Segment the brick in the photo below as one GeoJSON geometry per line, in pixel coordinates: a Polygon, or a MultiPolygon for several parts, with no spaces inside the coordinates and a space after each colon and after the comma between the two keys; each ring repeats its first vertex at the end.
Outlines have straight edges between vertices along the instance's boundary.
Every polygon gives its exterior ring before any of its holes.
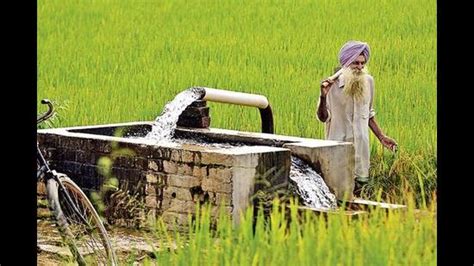
{"type": "Polygon", "coordinates": [[[216,182],[215,180],[207,178],[204,178],[202,181],[202,188],[204,191],[219,192],[227,193],[231,193],[232,189],[232,184],[228,183],[226,183],[216,182]]]}
{"type": "Polygon", "coordinates": [[[146,183],[145,188],[145,194],[148,196],[152,195],[156,197],[157,193],[157,188],[155,184],[151,183],[146,183]]]}
{"type": "Polygon", "coordinates": [[[40,146],[46,146],[51,147],[58,146],[60,136],[51,134],[47,134],[41,133],[43,134],[37,134],[37,139],[40,146]]]}
{"type": "Polygon", "coordinates": [[[199,186],[201,184],[201,180],[199,178],[191,176],[173,175],[169,175],[168,178],[168,186],[182,187],[186,188],[190,188],[195,186],[199,186]]]}
{"type": "Polygon", "coordinates": [[[196,193],[194,194],[191,192],[193,202],[202,204],[205,203],[210,203],[215,205],[216,203],[216,193],[207,191],[201,191],[200,193],[196,193]]]}
{"type": "Polygon", "coordinates": [[[186,107],[186,109],[182,112],[181,116],[188,116],[193,117],[204,116],[208,116],[209,114],[209,107],[207,107],[204,103],[204,105],[201,103],[193,102],[192,104],[186,107]]]}
{"type": "Polygon", "coordinates": [[[76,157],[75,150],[67,149],[65,149],[63,154],[63,158],[61,158],[65,161],[75,161],[76,157]]]}
{"type": "Polygon", "coordinates": [[[196,205],[194,202],[190,201],[184,201],[176,199],[172,199],[170,205],[168,209],[167,209],[163,211],[182,213],[192,213],[194,214],[196,209],[196,205]]]}
{"type": "Polygon", "coordinates": [[[184,163],[182,164],[178,164],[177,173],[177,174],[182,175],[189,175],[189,176],[193,175],[193,166],[188,164],[184,164],[184,163]]]}
{"type": "Polygon", "coordinates": [[[102,141],[98,141],[94,143],[91,139],[90,145],[94,146],[93,147],[93,150],[96,151],[104,153],[109,153],[113,150],[112,149],[110,142],[102,141]]]}
{"type": "Polygon", "coordinates": [[[175,149],[177,150],[172,150],[171,153],[171,161],[176,162],[181,162],[182,160],[182,150],[179,150],[175,149]]]}
{"type": "Polygon", "coordinates": [[[207,167],[203,167],[195,166],[193,167],[193,171],[192,175],[199,178],[203,178],[207,176],[207,167]]]}
{"type": "MultiPolygon", "coordinates": [[[[97,149],[96,146],[97,141],[92,139],[81,139],[75,143],[73,139],[69,144],[70,145],[77,145],[86,151],[101,151],[97,149]]],[[[72,147],[74,146],[69,146],[72,147]]]]}
{"type": "Polygon", "coordinates": [[[175,225],[179,225],[184,226],[188,225],[190,220],[189,218],[189,214],[179,213],[167,211],[168,212],[164,212],[161,216],[161,218],[165,224],[167,224],[170,226],[175,225]]]}
{"type": "Polygon", "coordinates": [[[155,151],[157,157],[154,158],[159,158],[165,160],[171,160],[171,156],[172,150],[168,148],[163,148],[161,147],[155,151]]]}
{"type": "Polygon", "coordinates": [[[146,181],[150,183],[156,183],[158,182],[158,178],[157,174],[147,173],[146,174],[146,181]]]}
{"type": "Polygon", "coordinates": [[[232,166],[234,161],[232,155],[227,154],[211,153],[206,152],[202,152],[201,155],[201,164],[210,165],[215,165],[232,166]]]}
{"type": "Polygon", "coordinates": [[[145,197],[145,203],[146,207],[151,208],[156,208],[158,207],[157,200],[157,199],[156,195],[149,195],[145,197]]]}
{"type": "Polygon", "coordinates": [[[193,163],[194,161],[194,152],[189,151],[185,150],[182,150],[182,160],[180,160],[184,163],[193,163]]]}
{"type": "Polygon", "coordinates": [[[164,196],[163,194],[164,199],[165,198],[173,199],[175,198],[179,200],[187,201],[191,201],[193,200],[189,189],[188,188],[172,187],[167,187],[163,189],[164,196]]]}
{"type": "Polygon", "coordinates": [[[202,153],[198,151],[194,151],[193,154],[193,161],[194,165],[196,165],[200,166],[202,163],[202,153]]]}
{"type": "Polygon", "coordinates": [[[231,183],[231,181],[232,173],[230,168],[209,168],[209,176],[207,176],[211,179],[213,179],[219,182],[226,183],[231,183]]]}
{"type": "Polygon", "coordinates": [[[160,211],[163,212],[170,208],[172,198],[163,197],[163,199],[161,200],[160,211]]]}
{"type": "Polygon", "coordinates": [[[158,171],[158,166],[157,162],[153,160],[149,160],[148,163],[148,169],[151,170],[158,171]]]}
{"type": "Polygon", "coordinates": [[[165,173],[174,174],[178,173],[177,172],[177,164],[173,162],[169,161],[163,161],[163,169],[165,173]]]}
{"type": "Polygon", "coordinates": [[[96,165],[99,158],[100,158],[105,155],[103,155],[94,153],[89,153],[88,159],[85,163],[91,164],[92,165],[96,165]]]}
{"type": "Polygon", "coordinates": [[[145,167],[149,170],[152,170],[158,172],[163,172],[164,170],[163,161],[160,159],[151,159],[146,162],[147,166],[145,167]]]}
{"type": "Polygon", "coordinates": [[[85,163],[89,162],[89,158],[88,158],[90,153],[79,150],[76,151],[76,156],[75,160],[78,162],[82,162],[85,163]]]}
{"type": "Polygon", "coordinates": [[[207,101],[203,100],[197,100],[193,102],[185,109],[188,109],[189,107],[189,109],[197,107],[206,107],[207,105],[207,101]]]}
{"type": "Polygon", "coordinates": [[[210,125],[211,119],[209,116],[203,117],[196,117],[182,116],[177,122],[177,126],[184,127],[203,128],[208,128],[210,125]]]}
{"type": "Polygon", "coordinates": [[[157,184],[160,188],[161,187],[165,185],[166,185],[168,178],[168,176],[167,175],[162,173],[158,173],[157,176],[158,177],[157,184]]]}

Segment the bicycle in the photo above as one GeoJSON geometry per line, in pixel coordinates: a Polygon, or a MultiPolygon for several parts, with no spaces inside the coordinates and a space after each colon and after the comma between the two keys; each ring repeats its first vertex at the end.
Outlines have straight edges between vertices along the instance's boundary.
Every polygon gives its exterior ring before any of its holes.
{"type": "MultiPolygon", "coordinates": [[[[44,182],[46,189],[48,204],[57,225],[62,238],[69,248],[75,260],[81,265],[99,264],[100,265],[117,265],[117,259],[111,244],[109,237],[100,217],[88,198],[79,186],[69,178],[66,174],[60,173],[51,168],[49,164],[46,160],[37,141],[37,181],[44,182]]],[[[48,111],[42,115],[37,120],[37,125],[49,119],[54,113],[54,109],[52,103],[47,99],[43,99],[40,103],[48,105],[48,111]]]]}

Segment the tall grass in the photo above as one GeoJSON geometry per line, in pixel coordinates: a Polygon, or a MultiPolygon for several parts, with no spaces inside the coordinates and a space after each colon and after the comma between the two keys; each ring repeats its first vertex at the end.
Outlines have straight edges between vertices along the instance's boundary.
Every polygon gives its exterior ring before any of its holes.
{"type": "Polygon", "coordinates": [[[371,212],[356,217],[348,216],[341,213],[325,215],[299,211],[294,203],[285,206],[276,201],[269,217],[264,217],[261,211],[255,218],[250,208],[242,217],[238,225],[234,226],[227,216],[221,216],[216,228],[210,229],[210,209],[205,206],[190,231],[189,238],[172,236],[162,227],[157,227],[156,233],[163,239],[162,246],[170,246],[169,240],[173,240],[172,244],[176,245],[177,249],[167,251],[164,247],[161,252],[155,252],[157,262],[164,265],[436,265],[436,223],[433,212],[434,205],[427,206],[424,212],[415,212],[412,204],[406,211],[388,211],[374,208],[371,212]]]}
{"type": "MultiPolygon", "coordinates": [[[[420,184],[424,184],[425,195],[431,195],[436,183],[436,2],[431,0],[301,1],[206,1],[196,0],[158,1],[77,1],[39,0],[38,5],[38,99],[49,98],[69,107],[61,114],[62,119],[57,126],[89,125],[154,119],[161,111],[164,105],[181,91],[195,85],[261,94],[268,98],[273,109],[276,133],[314,138],[323,138],[324,126],[314,118],[320,80],[330,75],[337,62],[337,54],[343,43],[352,38],[370,43],[372,54],[368,66],[376,82],[375,107],[378,121],[384,131],[398,141],[402,153],[394,157],[371,136],[374,188],[402,188],[404,179],[418,193],[421,189],[420,184]]],[[[211,107],[212,127],[254,131],[260,131],[259,112],[253,108],[213,103],[208,103],[211,107]]],[[[422,202],[419,192],[417,201],[422,202]]]]}
{"type": "MultiPolygon", "coordinates": [[[[214,231],[205,207],[188,236],[157,229],[164,246],[176,244],[179,248],[156,252],[158,264],[166,265],[436,265],[436,141],[436,2],[431,0],[390,0],[340,1],[322,0],[280,1],[272,0],[206,1],[202,0],[146,1],[87,0],[81,1],[38,0],[38,107],[41,111],[40,99],[47,97],[63,107],[54,127],[153,120],[176,94],[192,86],[203,86],[266,95],[273,109],[276,134],[323,138],[324,126],[315,117],[320,80],[330,75],[337,64],[337,54],[343,43],[353,38],[370,43],[372,53],[368,66],[376,82],[375,108],[377,120],[385,132],[399,143],[400,153],[392,154],[386,150],[371,136],[372,167],[370,175],[374,177],[366,191],[371,198],[377,199],[377,195],[394,202],[409,204],[407,211],[389,211],[375,210],[369,214],[351,218],[341,214],[328,216],[297,212],[293,204],[288,211],[276,204],[269,217],[265,218],[260,213],[256,219],[249,210],[235,228],[227,216],[221,216],[214,231]]],[[[212,127],[252,131],[260,131],[259,111],[251,108],[210,102],[212,127]]]]}

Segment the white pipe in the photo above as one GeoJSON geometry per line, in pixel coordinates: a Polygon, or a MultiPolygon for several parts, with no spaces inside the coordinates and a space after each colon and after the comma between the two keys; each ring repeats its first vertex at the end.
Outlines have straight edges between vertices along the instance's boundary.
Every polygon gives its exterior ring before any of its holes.
{"type": "Polygon", "coordinates": [[[267,108],[269,104],[267,98],[261,95],[253,94],[238,92],[223,90],[208,88],[203,88],[205,91],[205,96],[201,99],[203,100],[233,104],[257,107],[263,109],[267,108]]]}

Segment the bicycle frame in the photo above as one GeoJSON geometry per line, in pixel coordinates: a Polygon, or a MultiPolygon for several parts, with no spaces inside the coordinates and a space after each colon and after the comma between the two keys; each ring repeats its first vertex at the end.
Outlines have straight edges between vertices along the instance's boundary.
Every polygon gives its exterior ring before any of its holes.
{"type": "MultiPolygon", "coordinates": [[[[65,196],[65,198],[68,202],[73,208],[74,212],[78,215],[84,224],[90,225],[88,221],[78,209],[76,205],[63,185],[60,181],[59,178],[60,173],[58,173],[50,168],[49,164],[42,153],[39,147],[39,143],[37,141],[37,163],[38,167],[37,174],[37,180],[44,178],[45,185],[50,178],[54,179],[58,185],[58,189],[62,191],[65,196]]],[[[51,117],[54,113],[53,106],[49,100],[42,100],[41,102],[44,104],[48,104],[48,111],[43,115],[37,119],[37,124],[41,123],[51,117]]],[[[59,200],[58,198],[54,200],[59,200]]]]}
{"type": "MultiPolygon", "coordinates": [[[[75,225],[80,225],[80,230],[90,237],[90,239],[82,243],[92,248],[92,252],[87,254],[97,253],[97,259],[101,258],[107,260],[107,265],[117,265],[117,259],[115,255],[109,238],[100,217],[92,204],[80,187],[64,173],[58,172],[51,168],[37,141],[37,182],[40,181],[44,182],[46,186],[46,191],[49,207],[52,212],[61,232],[63,238],[67,243],[76,261],[81,265],[87,265],[85,258],[79,251],[77,244],[82,241],[77,236],[71,229],[75,225]],[[88,244],[87,241],[92,241],[93,244],[88,244]]],[[[42,99],[41,104],[48,104],[48,111],[36,119],[38,124],[45,121],[53,115],[53,106],[49,100],[42,99]]]]}

